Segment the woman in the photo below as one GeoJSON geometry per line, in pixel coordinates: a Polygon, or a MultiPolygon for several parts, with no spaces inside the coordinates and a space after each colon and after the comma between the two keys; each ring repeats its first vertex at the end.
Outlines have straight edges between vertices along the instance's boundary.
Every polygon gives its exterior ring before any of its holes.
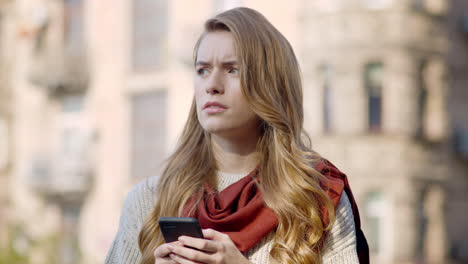
{"type": "Polygon", "coordinates": [[[302,94],[300,71],[294,52],[285,37],[259,13],[249,8],[236,8],[217,15],[205,23],[205,31],[197,42],[194,52],[195,80],[194,100],[182,136],[161,177],[149,179],[132,190],[126,199],[117,235],[105,263],[139,263],[143,264],[182,263],[359,263],[358,250],[362,264],[368,254],[359,224],[359,215],[345,175],[311,149],[304,141],[302,94]],[[199,219],[205,239],[182,236],[177,242],[165,243],[157,225],[160,216],[191,216],[199,219]],[[363,250],[356,247],[364,244],[363,250]]]}

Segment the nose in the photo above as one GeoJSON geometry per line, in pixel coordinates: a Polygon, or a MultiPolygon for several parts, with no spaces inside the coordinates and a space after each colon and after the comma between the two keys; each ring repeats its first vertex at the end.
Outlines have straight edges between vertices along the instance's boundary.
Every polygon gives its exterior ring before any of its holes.
{"type": "Polygon", "coordinates": [[[223,75],[222,71],[216,69],[212,71],[212,72],[209,76],[207,81],[206,88],[206,92],[209,94],[223,94],[224,92],[224,86],[223,75]]]}

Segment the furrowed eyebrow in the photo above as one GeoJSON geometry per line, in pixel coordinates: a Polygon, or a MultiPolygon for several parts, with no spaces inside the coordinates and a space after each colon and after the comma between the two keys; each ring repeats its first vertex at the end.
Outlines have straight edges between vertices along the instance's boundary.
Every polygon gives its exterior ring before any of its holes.
{"type": "Polygon", "coordinates": [[[205,66],[210,65],[210,63],[203,61],[197,61],[195,65],[197,66],[200,65],[205,66]]]}
{"type": "MultiPolygon", "coordinates": [[[[238,65],[238,62],[235,60],[231,60],[233,61],[227,61],[222,63],[223,67],[229,66],[238,65]]],[[[195,65],[196,66],[200,65],[203,66],[208,66],[212,65],[208,62],[202,61],[197,61],[195,65]]]]}
{"type": "Polygon", "coordinates": [[[229,66],[233,66],[238,64],[238,62],[234,60],[232,61],[227,61],[222,63],[222,64],[224,67],[229,66]]]}

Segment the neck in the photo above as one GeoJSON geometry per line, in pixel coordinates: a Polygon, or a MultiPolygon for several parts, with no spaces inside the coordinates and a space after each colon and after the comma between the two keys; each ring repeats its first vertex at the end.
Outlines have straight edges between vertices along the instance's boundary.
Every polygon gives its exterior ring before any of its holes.
{"type": "Polygon", "coordinates": [[[251,135],[242,137],[232,138],[228,138],[215,135],[212,135],[212,142],[214,154],[217,162],[218,168],[220,171],[228,173],[247,173],[253,170],[258,164],[258,154],[256,150],[256,147],[259,135],[251,135]]]}

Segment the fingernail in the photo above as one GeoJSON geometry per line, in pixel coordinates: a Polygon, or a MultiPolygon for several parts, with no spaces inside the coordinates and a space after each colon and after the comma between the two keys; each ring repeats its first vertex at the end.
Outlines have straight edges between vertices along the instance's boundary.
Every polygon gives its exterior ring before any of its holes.
{"type": "Polygon", "coordinates": [[[185,238],[181,236],[181,237],[178,238],[179,241],[184,242],[185,240],[185,238]]]}
{"type": "Polygon", "coordinates": [[[175,254],[171,253],[169,256],[172,258],[175,258],[175,254]]]}
{"type": "Polygon", "coordinates": [[[170,251],[173,251],[174,249],[175,248],[171,245],[169,245],[167,246],[170,251]]]}

